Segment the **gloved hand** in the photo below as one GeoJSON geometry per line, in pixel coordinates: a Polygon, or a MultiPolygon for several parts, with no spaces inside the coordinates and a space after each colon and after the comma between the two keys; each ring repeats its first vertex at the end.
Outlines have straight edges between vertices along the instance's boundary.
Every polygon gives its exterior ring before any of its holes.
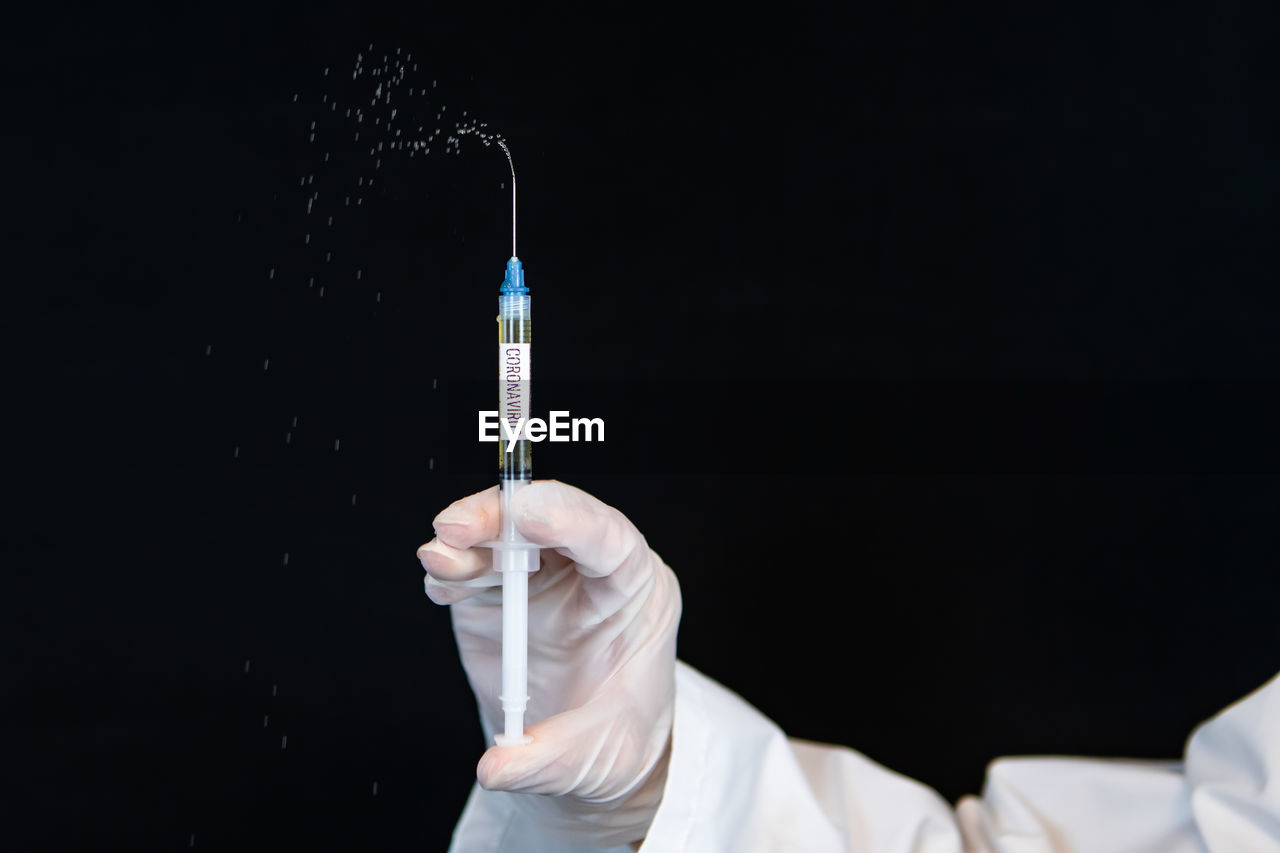
{"type": "MultiPolygon", "coordinates": [[[[676,636],[682,603],[676,578],[625,516],[579,489],[554,481],[536,481],[517,493],[513,503],[519,531],[542,546],[540,569],[529,577],[529,703],[526,716],[530,745],[488,748],[479,761],[476,777],[486,790],[517,792],[517,804],[549,832],[571,841],[605,847],[642,841],[656,812],[665,786],[673,713],[676,636]]],[[[426,592],[435,603],[449,604],[462,663],[479,704],[486,737],[501,729],[501,576],[492,570],[492,550],[473,546],[499,536],[499,495],[497,486],[455,502],[434,519],[436,537],[417,551],[427,573],[426,592]]]]}

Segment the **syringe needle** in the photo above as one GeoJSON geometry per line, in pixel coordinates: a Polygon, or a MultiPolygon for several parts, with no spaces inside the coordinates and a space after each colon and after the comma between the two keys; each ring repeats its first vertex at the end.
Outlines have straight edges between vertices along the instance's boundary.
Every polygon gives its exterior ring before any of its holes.
{"type": "Polygon", "coordinates": [[[513,244],[512,257],[517,257],[516,246],[516,181],[512,157],[508,147],[504,140],[498,139],[497,143],[504,152],[509,162],[512,178],[512,238],[513,244]]]}

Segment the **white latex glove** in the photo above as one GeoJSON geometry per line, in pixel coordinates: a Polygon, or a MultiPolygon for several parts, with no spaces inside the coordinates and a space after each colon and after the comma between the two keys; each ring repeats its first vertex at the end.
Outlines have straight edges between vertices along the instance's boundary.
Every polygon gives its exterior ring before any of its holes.
{"type": "MultiPolygon", "coordinates": [[[[673,713],[676,636],[682,604],[677,579],[625,516],[579,489],[554,481],[536,481],[518,492],[514,504],[519,531],[542,546],[540,569],[529,577],[529,696],[526,732],[534,738],[530,745],[488,748],[477,765],[477,780],[486,790],[516,792],[518,805],[549,833],[577,843],[607,847],[642,841],[659,805],[666,778],[673,713]]],[[[501,576],[492,570],[492,551],[474,545],[498,538],[499,490],[494,487],[453,503],[434,519],[436,537],[417,551],[427,573],[426,592],[435,603],[449,604],[462,663],[478,702],[486,737],[501,729],[501,576]]]]}

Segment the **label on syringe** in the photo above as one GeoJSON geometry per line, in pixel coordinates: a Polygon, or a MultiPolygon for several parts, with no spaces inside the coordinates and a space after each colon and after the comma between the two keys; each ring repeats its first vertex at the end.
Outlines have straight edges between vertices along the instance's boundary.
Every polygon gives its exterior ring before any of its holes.
{"type": "Polygon", "coordinates": [[[530,370],[530,343],[499,343],[500,379],[504,382],[512,382],[527,381],[531,379],[530,370]]]}
{"type": "Polygon", "coordinates": [[[527,419],[530,415],[530,386],[531,374],[530,343],[499,343],[500,416],[514,430],[521,419],[527,419]]]}

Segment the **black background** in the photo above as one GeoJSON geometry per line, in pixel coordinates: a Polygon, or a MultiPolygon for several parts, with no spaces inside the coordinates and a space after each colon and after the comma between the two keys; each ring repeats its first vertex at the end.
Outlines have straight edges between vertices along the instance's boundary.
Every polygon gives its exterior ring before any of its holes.
{"type": "Polygon", "coordinates": [[[367,103],[374,80],[349,78],[356,57],[414,56],[404,87],[437,84],[429,99],[392,104],[450,130],[464,109],[510,140],[520,181],[520,244],[537,316],[537,406],[606,417],[605,445],[539,445],[536,472],[575,483],[626,512],[679,575],[685,600],[680,656],[742,694],[794,736],[849,745],[953,798],[979,790],[986,761],[1017,752],[1174,758],[1194,725],[1276,671],[1276,391],[1280,295],[1274,287],[1278,133],[1267,24],[1228,6],[1200,12],[976,9],[914,3],[838,21],[774,20],[749,36],[735,22],[631,21],[587,32],[590,21],[418,5],[391,14],[340,7],[172,8],[161,14],[65,12],[14,30],[5,141],[10,166],[4,320],[7,497],[5,722],[7,849],[188,849],[336,849],[444,849],[484,746],[444,610],[426,600],[415,552],[440,508],[492,482],[492,446],[474,442],[474,413],[491,392],[494,297],[509,250],[508,175],[499,151],[465,139],[458,154],[371,156],[323,99],[367,103]],[[337,202],[373,174],[357,208],[337,202]]]}

